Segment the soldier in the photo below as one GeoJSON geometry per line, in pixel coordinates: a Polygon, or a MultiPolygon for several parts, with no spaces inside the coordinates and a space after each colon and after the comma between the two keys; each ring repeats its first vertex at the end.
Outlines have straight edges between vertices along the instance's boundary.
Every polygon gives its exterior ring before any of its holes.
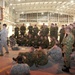
{"type": "Polygon", "coordinates": [[[68,26],[65,30],[65,34],[64,38],[62,42],[63,46],[64,58],[64,64],[65,68],[61,70],[63,70],[65,72],[71,72],[69,71],[70,67],[70,55],[72,52],[72,48],[74,41],[74,37],[72,33],[71,34],[71,30],[68,26]]]}
{"type": "Polygon", "coordinates": [[[22,46],[22,42],[21,35],[19,35],[19,36],[16,40],[17,44],[20,46],[22,46]]]}
{"type": "Polygon", "coordinates": [[[18,64],[13,65],[10,71],[11,72],[5,75],[32,75],[30,73],[30,69],[28,65],[24,63],[25,64],[20,63],[18,64]]]}
{"type": "Polygon", "coordinates": [[[33,35],[36,36],[38,35],[38,32],[39,30],[36,24],[33,29],[33,35]]]}
{"type": "Polygon", "coordinates": [[[38,36],[34,36],[32,43],[34,48],[38,48],[38,36]]]}
{"type": "Polygon", "coordinates": [[[73,50],[75,49],[75,23],[73,26],[72,32],[74,36],[74,44],[73,45],[74,49],[73,50]]]}
{"type": "Polygon", "coordinates": [[[50,38],[51,41],[49,47],[50,48],[52,48],[55,44],[55,38],[53,37],[50,38]]]}
{"type": "Polygon", "coordinates": [[[41,36],[45,36],[46,34],[46,29],[45,31],[46,27],[46,26],[43,22],[43,24],[40,29],[40,34],[41,36]]]}
{"type": "Polygon", "coordinates": [[[58,39],[58,27],[56,23],[55,24],[55,38],[58,39]]]}
{"type": "Polygon", "coordinates": [[[73,32],[74,38],[75,36],[75,25],[73,25],[72,34],[73,32]]]}
{"type": "Polygon", "coordinates": [[[19,34],[19,29],[16,25],[15,29],[15,33],[14,33],[16,38],[18,38],[19,34]]]}
{"type": "Polygon", "coordinates": [[[52,22],[50,29],[50,37],[55,37],[55,27],[53,23],[52,22]]]}
{"type": "Polygon", "coordinates": [[[43,36],[39,36],[38,45],[42,47],[43,49],[43,45],[44,43],[43,44],[44,37],[43,36]]]}
{"type": "Polygon", "coordinates": [[[27,43],[29,47],[33,45],[32,44],[33,39],[31,34],[29,34],[27,39],[27,43]]]}
{"type": "Polygon", "coordinates": [[[35,64],[36,66],[37,67],[46,65],[48,62],[48,58],[44,51],[43,50],[41,46],[40,46],[38,50],[35,52],[36,56],[35,64]]]}
{"type": "Polygon", "coordinates": [[[48,36],[47,38],[45,35],[43,42],[43,48],[48,48],[49,44],[48,36]]]}
{"type": "Polygon", "coordinates": [[[13,34],[12,37],[11,35],[9,41],[10,39],[10,47],[13,48],[11,47],[15,46],[16,42],[16,40],[13,34]]]}
{"type": "Polygon", "coordinates": [[[29,52],[21,53],[23,52],[19,53],[20,54],[16,57],[18,58],[13,58],[14,61],[20,62],[23,63],[21,62],[28,64],[30,67],[33,66],[34,62],[35,63],[36,56],[34,50],[34,48],[32,46],[29,50],[29,52]],[[20,58],[19,59],[19,57],[20,57],[20,58]]]}
{"type": "Polygon", "coordinates": [[[49,30],[48,26],[45,25],[44,32],[44,36],[48,36],[49,30]]]}
{"type": "Polygon", "coordinates": [[[23,34],[23,37],[26,31],[26,26],[25,28],[24,24],[20,27],[20,32],[22,36],[23,34]]]}
{"type": "Polygon", "coordinates": [[[29,32],[27,33],[32,34],[33,32],[33,27],[30,23],[30,27],[29,25],[28,28],[29,32]]]}
{"type": "Polygon", "coordinates": [[[59,61],[62,59],[62,51],[60,47],[59,48],[57,43],[55,43],[53,47],[48,51],[48,57],[50,55],[53,60],[58,62],[59,61]]]}
{"type": "Polygon", "coordinates": [[[60,45],[64,37],[65,31],[64,25],[62,25],[62,28],[60,30],[60,45]]]}

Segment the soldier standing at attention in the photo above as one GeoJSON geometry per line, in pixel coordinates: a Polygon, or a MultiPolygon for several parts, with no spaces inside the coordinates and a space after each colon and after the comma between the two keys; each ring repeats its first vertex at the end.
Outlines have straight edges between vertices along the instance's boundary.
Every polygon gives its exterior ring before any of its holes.
{"type": "Polygon", "coordinates": [[[68,26],[65,30],[65,34],[64,38],[62,42],[63,46],[63,51],[64,49],[63,53],[64,51],[64,64],[65,68],[61,70],[65,71],[63,72],[68,72],[69,74],[70,70],[69,72],[70,66],[70,55],[72,52],[72,48],[74,41],[74,37],[72,33],[71,34],[71,30],[68,26]]]}
{"type": "Polygon", "coordinates": [[[1,37],[1,41],[0,44],[1,42],[0,54],[1,52],[0,56],[3,56],[3,51],[2,47],[5,47],[6,53],[9,53],[7,45],[7,42],[8,32],[6,28],[8,26],[5,24],[3,24],[3,28],[0,33],[1,37]]]}
{"type": "Polygon", "coordinates": [[[20,31],[21,35],[25,36],[24,35],[26,31],[26,28],[24,24],[20,27],[20,31]]]}
{"type": "Polygon", "coordinates": [[[38,34],[39,29],[38,28],[36,24],[33,29],[33,36],[37,36],[38,34]]]}
{"type": "Polygon", "coordinates": [[[18,39],[19,33],[19,29],[16,25],[15,30],[15,37],[17,37],[18,39]]]}
{"type": "Polygon", "coordinates": [[[55,26],[52,22],[50,29],[50,37],[55,37],[55,26]]]}
{"type": "Polygon", "coordinates": [[[58,27],[56,23],[55,24],[55,35],[56,41],[58,38],[58,27]]]}
{"type": "Polygon", "coordinates": [[[29,25],[28,28],[29,32],[27,33],[32,34],[33,32],[33,27],[30,23],[30,27],[29,25]]]}
{"type": "Polygon", "coordinates": [[[64,25],[62,25],[62,28],[60,30],[60,45],[64,37],[65,31],[64,25]]]}

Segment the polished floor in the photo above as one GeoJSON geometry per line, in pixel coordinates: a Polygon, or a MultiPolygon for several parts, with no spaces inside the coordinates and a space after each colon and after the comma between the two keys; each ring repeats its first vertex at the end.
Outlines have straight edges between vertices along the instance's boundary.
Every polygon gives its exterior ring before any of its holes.
{"type": "MultiPolygon", "coordinates": [[[[35,65],[34,65],[30,68],[31,70],[31,75],[75,75],[75,61],[72,61],[71,65],[72,63],[71,67],[73,68],[70,69],[70,73],[66,73],[61,70],[63,68],[61,66],[63,65],[60,63],[63,63],[59,61],[58,63],[54,62],[51,60],[50,60],[48,64],[44,66],[38,67],[40,68],[35,67],[35,65]]],[[[5,49],[4,52],[4,56],[0,56],[0,75],[8,75],[6,73],[10,71],[12,66],[15,64],[16,64],[12,59],[12,57],[16,57],[17,56],[19,52],[24,52],[28,51],[29,47],[20,47],[20,50],[18,51],[12,51],[10,47],[9,46],[9,51],[10,53],[9,54],[5,54],[5,49]]]]}

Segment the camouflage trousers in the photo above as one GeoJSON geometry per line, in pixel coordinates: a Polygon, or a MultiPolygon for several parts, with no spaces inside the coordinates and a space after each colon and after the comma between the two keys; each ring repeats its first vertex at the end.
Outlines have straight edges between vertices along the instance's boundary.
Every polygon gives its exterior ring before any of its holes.
{"type": "Polygon", "coordinates": [[[71,47],[67,47],[65,48],[64,57],[64,64],[66,67],[70,67],[70,64],[71,60],[70,56],[72,49],[71,47]]]}

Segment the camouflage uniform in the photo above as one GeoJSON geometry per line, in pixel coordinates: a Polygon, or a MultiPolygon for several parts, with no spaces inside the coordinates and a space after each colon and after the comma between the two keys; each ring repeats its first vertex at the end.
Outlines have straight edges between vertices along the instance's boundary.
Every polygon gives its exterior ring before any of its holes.
{"type": "Polygon", "coordinates": [[[44,31],[45,36],[48,36],[49,30],[49,28],[47,26],[44,31]]]}
{"type": "Polygon", "coordinates": [[[74,36],[74,42],[73,46],[75,49],[75,27],[73,27],[72,32],[74,36]]]}
{"type": "Polygon", "coordinates": [[[55,27],[55,38],[58,39],[58,27],[55,27]]]}
{"type": "Polygon", "coordinates": [[[33,28],[33,36],[37,36],[38,34],[38,32],[39,30],[37,26],[33,28]]]}
{"type": "Polygon", "coordinates": [[[65,29],[63,27],[60,31],[60,45],[64,37],[65,31],[65,29]]]}
{"type": "Polygon", "coordinates": [[[35,36],[33,39],[32,43],[34,48],[38,48],[38,43],[39,39],[38,41],[38,36],[35,36]]]}
{"type": "Polygon", "coordinates": [[[26,31],[26,27],[24,25],[20,27],[20,32],[22,36],[23,34],[23,37],[26,31]]]}
{"type": "Polygon", "coordinates": [[[17,37],[18,39],[19,33],[19,28],[17,26],[15,29],[15,37],[17,37]]]}
{"type": "Polygon", "coordinates": [[[33,32],[33,26],[29,26],[28,28],[29,32],[27,33],[32,34],[33,32]]]}
{"type": "Polygon", "coordinates": [[[19,53],[24,57],[27,57],[25,58],[24,59],[24,63],[27,63],[30,67],[33,66],[34,62],[35,63],[36,56],[34,52],[27,52],[23,53],[19,53]]]}
{"type": "Polygon", "coordinates": [[[41,51],[36,51],[36,55],[37,57],[35,61],[35,65],[38,66],[38,65],[42,66],[47,64],[48,62],[48,58],[46,54],[42,51],[40,50],[41,51]]]}
{"type": "Polygon", "coordinates": [[[49,48],[52,48],[55,44],[55,40],[52,39],[50,43],[49,48]]]}
{"type": "Polygon", "coordinates": [[[64,54],[64,58],[65,66],[68,67],[70,66],[70,55],[72,52],[72,48],[74,41],[74,35],[73,37],[72,33],[70,33],[63,39],[62,43],[64,46],[63,45],[64,54]]]}
{"type": "Polygon", "coordinates": [[[55,37],[55,27],[50,27],[50,37],[55,37]]]}
{"type": "Polygon", "coordinates": [[[49,44],[49,42],[48,37],[44,37],[43,44],[43,48],[48,48],[49,44]]]}

